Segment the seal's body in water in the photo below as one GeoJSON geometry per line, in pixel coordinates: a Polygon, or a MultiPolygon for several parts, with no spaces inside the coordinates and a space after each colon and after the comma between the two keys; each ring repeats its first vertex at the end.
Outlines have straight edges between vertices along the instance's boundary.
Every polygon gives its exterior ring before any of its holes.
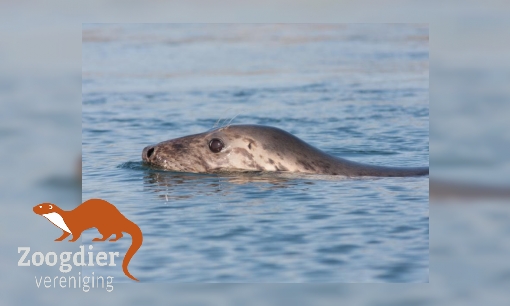
{"type": "Polygon", "coordinates": [[[290,133],[274,127],[254,125],[232,125],[208,131],[204,133],[187,136],[162,142],[155,145],[148,146],[143,149],[142,158],[145,162],[167,170],[196,173],[265,171],[270,172],[281,171],[302,173],[353,176],[367,176],[398,177],[428,175],[429,171],[428,167],[409,168],[388,167],[367,165],[350,161],[330,155],[308,144],[290,133]]]}

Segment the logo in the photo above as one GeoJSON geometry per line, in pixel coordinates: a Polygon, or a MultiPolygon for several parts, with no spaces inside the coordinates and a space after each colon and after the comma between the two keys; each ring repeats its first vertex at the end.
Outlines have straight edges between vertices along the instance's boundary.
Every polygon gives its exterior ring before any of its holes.
{"type": "MultiPolygon", "coordinates": [[[[71,242],[77,241],[85,230],[92,228],[96,228],[102,237],[95,238],[91,241],[98,242],[106,241],[115,242],[123,237],[123,232],[127,233],[132,237],[132,241],[131,245],[127,251],[122,264],[122,269],[126,276],[136,281],[138,281],[128,270],[128,265],[131,259],[142,245],[143,239],[143,235],[139,227],[134,223],[125,217],[113,204],[101,199],[91,199],[84,202],[73,210],[66,211],[51,203],[42,203],[33,207],[33,212],[46,218],[52,223],[63,231],[62,235],[54,241],[62,241],[72,235],[71,242]]],[[[96,262],[99,266],[106,265],[107,256],[105,252],[99,252],[96,257],[96,262]]],[[[110,265],[115,265],[113,256],[118,256],[118,252],[110,252],[110,265]]],[[[80,246],[81,252],[74,255],[84,254],[83,246],[80,246]]],[[[28,255],[26,253],[20,261],[28,255]]],[[[89,258],[89,263],[94,259],[89,258]]],[[[91,258],[92,252],[88,252],[91,258]]],[[[91,245],[88,249],[92,249],[91,245]]]]}

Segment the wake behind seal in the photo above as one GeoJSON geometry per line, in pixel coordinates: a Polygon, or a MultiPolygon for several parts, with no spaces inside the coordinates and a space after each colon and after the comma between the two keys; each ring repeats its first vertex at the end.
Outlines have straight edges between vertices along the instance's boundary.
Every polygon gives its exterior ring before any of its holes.
{"type": "Polygon", "coordinates": [[[274,127],[258,125],[230,125],[201,133],[165,141],[145,147],[142,152],[142,158],[144,162],[162,169],[173,171],[199,173],[264,171],[265,172],[285,172],[332,175],[340,175],[350,177],[370,176],[383,177],[403,177],[429,175],[429,167],[393,167],[369,165],[351,161],[328,154],[312,146],[295,136],[283,130],[274,127]]]}

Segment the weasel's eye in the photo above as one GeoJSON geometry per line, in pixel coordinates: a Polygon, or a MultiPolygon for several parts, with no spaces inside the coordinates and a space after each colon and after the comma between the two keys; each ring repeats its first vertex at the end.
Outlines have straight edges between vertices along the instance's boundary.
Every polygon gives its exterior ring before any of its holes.
{"type": "Polygon", "coordinates": [[[41,208],[42,208],[42,205],[38,206],[41,208]]]}
{"type": "Polygon", "coordinates": [[[49,205],[49,209],[52,209],[52,205],[49,205]]]}
{"type": "Polygon", "coordinates": [[[219,153],[224,147],[224,145],[222,141],[220,139],[214,138],[209,143],[209,147],[211,151],[215,153],[219,153]]]}

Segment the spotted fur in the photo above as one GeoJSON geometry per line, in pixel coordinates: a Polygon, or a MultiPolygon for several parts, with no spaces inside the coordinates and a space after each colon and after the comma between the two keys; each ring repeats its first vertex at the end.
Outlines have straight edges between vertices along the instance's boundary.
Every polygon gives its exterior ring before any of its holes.
{"type": "Polygon", "coordinates": [[[204,133],[187,136],[166,141],[143,148],[142,158],[145,162],[157,167],[172,171],[202,173],[209,173],[223,171],[266,171],[271,172],[278,171],[351,176],[410,176],[425,175],[429,173],[428,167],[416,168],[400,168],[365,165],[332,156],[310,145],[293,135],[278,128],[254,125],[232,125],[211,130],[204,133]],[[212,152],[209,148],[210,141],[215,138],[220,139],[224,145],[223,149],[217,153],[212,152]]]}

